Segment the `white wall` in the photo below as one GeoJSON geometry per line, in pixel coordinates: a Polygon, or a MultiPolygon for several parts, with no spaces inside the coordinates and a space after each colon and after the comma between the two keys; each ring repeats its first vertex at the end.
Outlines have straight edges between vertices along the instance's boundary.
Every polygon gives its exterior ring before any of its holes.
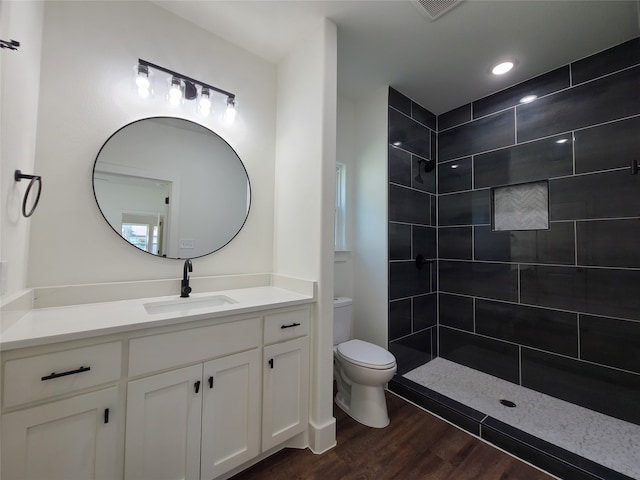
{"type": "Polygon", "coordinates": [[[101,216],[92,193],[92,169],[98,151],[111,134],[124,125],[141,118],[155,116],[176,116],[195,121],[216,132],[234,148],[246,166],[252,187],[252,208],[244,228],[231,243],[217,253],[194,260],[194,276],[266,272],[272,271],[273,249],[273,203],[275,156],[276,66],[265,61],[173,15],[149,2],[75,1],[47,1],[45,6],[36,161],[36,170],[43,176],[44,188],[40,206],[32,221],[28,286],[44,286],[181,277],[182,262],[148,255],[126,244],[115,234],[101,216]],[[235,93],[238,100],[238,117],[234,126],[227,126],[216,116],[205,118],[198,115],[193,104],[174,108],[162,101],[146,101],[138,97],[133,86],[133,69],[139,57],[235,93]]]}
{"type": "MultiPolygon", "coordinates": [[[[35,167],[35,145],[39,92],[43,4],[39,2],[15,2],[1,1],[0,6],[0,39],[16,39],[22,44],[17,51],[2,49],[0,69],[0,217],[0,261],[2,265],[0,275],[0,296],[6,297],[25,289],[27,285],[27,273],[29,234],[32,220],[21,216],[22,199],[29,181],[14,182],[14,171],[18,169],[27,174],[41,174],[35,167]]],[[[35,215],[40,215],[39,209],[35,215]]]]}
{"type": "Polygon", "coordinates": [[[311,374],[310,447],[317,452],[324,451],[335,444],[335,420],[332,413],[332,391],[333,273],[333,217],[335,190],[337,56],[337,30],[335,24],[327,20],[323,22],[280,63],[278,70],[278,96],[276,166],[274,272],[284,275],[318,281],[318,302],[315,309],[311,351],[311,374]]]}
{"type": "Polygon", "coordinates": [[[355,105],[351,100],[338,96],[337,109],[337,148],[336,161],[345,164],[346,170],[346,197],[345,234],[346,252],[337,252],[334,268],[334,296],[340,296],[353,297],[353,256],[354,234],[356,157],[355,136],[355,105]]]}
{"type": "Polygon", "coordinates": [[[357,338],[377,344],[386,348],[388,336],[387,325],[388,298],[387,203],[388,188],[387,184],[388,114],[388,87],[381,88],[367,98],[357,102],[355,111],[356,129],[355,215],[354,232],[354,294],[353,298],[354,320],[354,334],[357,338]]]}

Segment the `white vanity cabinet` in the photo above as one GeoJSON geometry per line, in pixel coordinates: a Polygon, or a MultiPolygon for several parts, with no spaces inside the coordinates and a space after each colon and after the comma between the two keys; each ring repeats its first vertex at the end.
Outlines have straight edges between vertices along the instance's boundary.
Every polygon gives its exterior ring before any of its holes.
{"type": "Polygon", "coordinates": [[[309,311],[305,309],[265,316],[265,335],[263,385],[263,395],[262,450],[265,451],[306,430],[308,422],[309,384],[309,342],[308,338],[309,320],[309,311]]]}
{"type": "Polygon", "coordinates": [[[1,476],[6,480],[106,479],[150,480],[165,479],[210,480],[227,477],[298,436],[294,443],[299,447],[305,439],[309,414],[309,334],[311,319],[310,301],[300,304],[252,310],[246,312],[187,320],[181,318],[148,328],[136,327],[101,336],[75,338],[43,346],[28,346],[2,351],[2,423],[1,476]]]}
{"type": "Polygon", "coordinates": [[[154,365],[164,368],[222,355],[208,361],[130,381],[128,385],[125,463],[125,479],[173,479],[210,480],[248,461],[260,453],[261,341],[261,317],[225,323],[131,340],[130,371],[139,372],[154,367],[148,361],[149,356],[163,356],[154,365]]]}
{"type": "Polygon", "coordinates": [[[14,407],[2,415],[2,479],[101,479],[108,480],[119,477],[119,449],[121,444],[117,420],[123,418],[124,409],[119,401],[117,382],[121,375],[121,342],[111,342],[103,344],[7,360],[4,364],[3,393],[3,408],[14,407]],[[78,389],[86,393],[77,394],[78,389]]]}

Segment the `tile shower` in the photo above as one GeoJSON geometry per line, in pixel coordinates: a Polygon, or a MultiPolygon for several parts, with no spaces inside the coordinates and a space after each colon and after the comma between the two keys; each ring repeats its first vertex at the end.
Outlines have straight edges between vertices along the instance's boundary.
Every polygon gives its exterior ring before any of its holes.
{"type": "MultiPolygon", "coordinates": [[[[389,386],[475,433],[490,435],[501,421],[482,413],[402,376],[436,357],[529,389],[637,426],[640,422],[640,173],[632,175],[634,162],[640,162],[640,39],[635,39],[435,117],[393,88],[389,93],[389,348],[398,359],[399,373],[389,386]],[[496,231],[493,200],[500,187],[542,184],[548,199],[548,229],[496,231]],[[437,169],[425,173],[421,159],[437,160],[437,169]],[[421,271],[416,268],[415,258],[421,252],[427,260],[421,271]],[[539,98],[529,104],[519,104],[521,97],[533,94],[539,98]]],[[[632,478],[571,457],[570,452],[556,452],[553,445],[530,438],[507,425],[494,436],[494,442],[565,478],[632,478]]]]}

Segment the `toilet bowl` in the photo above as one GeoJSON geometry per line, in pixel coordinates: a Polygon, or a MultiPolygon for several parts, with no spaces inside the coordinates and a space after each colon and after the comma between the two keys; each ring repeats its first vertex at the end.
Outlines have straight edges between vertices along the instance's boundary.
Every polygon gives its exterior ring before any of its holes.
{"type": "Polygon", "coordinates": [[[397,367],[395,357],[385,349],[377,345],[357,339],[349,339],[351,335],[351,300],[345,297],[334,299],[334,377],[338,387],[335,402],[346,413],[357,421],[370,427],[383,428],[389,424],[389,420],[383,386],[394,376],[397,367]]]}

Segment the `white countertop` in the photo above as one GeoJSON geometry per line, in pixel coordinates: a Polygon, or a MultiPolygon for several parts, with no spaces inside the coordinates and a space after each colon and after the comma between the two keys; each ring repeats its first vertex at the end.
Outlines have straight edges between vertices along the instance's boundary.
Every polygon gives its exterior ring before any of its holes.
{"type": "Polygon", "coordinates": [[[194,306],[180,312],[148,314],[144,306],[145,303],[179,300],[179,296],[168,296],[36,309],[31,310],[1,333],[0,347],[2,351],[111,334],[219,317],[253,312],[268,309],[310,303],[314,301],[314,297],[272,286],[257,287],[192,294],[190,298],[196,299],[213,295],[223,295],[237,301],[233,303],[212,307],[202,307],[194,306]]]}

